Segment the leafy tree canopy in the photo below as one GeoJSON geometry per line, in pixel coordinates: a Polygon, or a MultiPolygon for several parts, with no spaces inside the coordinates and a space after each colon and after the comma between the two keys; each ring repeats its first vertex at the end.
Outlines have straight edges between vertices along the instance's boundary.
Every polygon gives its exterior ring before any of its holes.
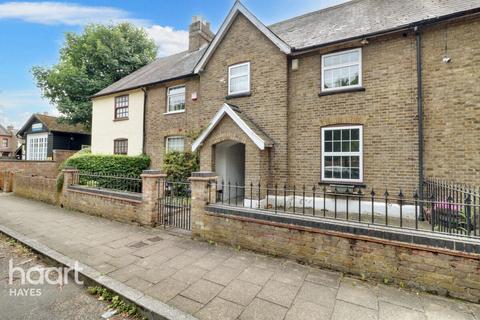
{"type": "Polygon", "coordinates": [[[123,23],[115,25],[106,25],[92,24],[87,26],[81,34],[71,33],[66,33],[64,46],[60,50],[60,62],[50,68],[38,66],[33,67],[32,71],[38,87],[42,90],[44,96],[52,102],[67,121],[72,124],[81,123],[91,127],[91,114],[92,104],[90,98],[94,94],[143,66],[154,60],[157,52],[157,48],[154,42],[149,38],[144,30],[129,23],[123,23]]]}

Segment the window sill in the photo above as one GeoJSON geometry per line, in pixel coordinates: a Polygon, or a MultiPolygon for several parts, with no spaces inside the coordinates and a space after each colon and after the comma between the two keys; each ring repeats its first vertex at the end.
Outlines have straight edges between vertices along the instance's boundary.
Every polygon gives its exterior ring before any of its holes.
{"type": "Polygon", "coordinates": [[[243,97],[247,97],[251,96],[251,92],[242,92],[244,93],[239,93],[227,95],[225,98],[225,99],[229,100],[231,99],[243,97]]]}
{"type": "Polygon", "coordinates": [[[129,118],[127,117],[123,118],[117,118],[113,120],[114,122],[123,121],[129,120],[129,118]]]}
{"type": "Polygon", "coordinates": [[[326,181],[324,180],[317,183],[320,185],[334,185],[349,186],[353,186],[357,188],[366,188],[366,183],[365,185],[362,181],[358,182],[354,182],[336,181],[326,181]]]}
{"type": "Polygon", "coordinates": [[[179,111],[165,112],[164,115],[168,115],[177,114],[184,113],[185,111],[186,110],[181,110],[179,111]]]}
{"type": "Polygon", "coordinates": [[[365,88],[363,87],[357,87],[355,88],[341,89],[328,91],[320,92],[318,95],[319,97],[324,96],[332,95],[336,94],[347,93],[357,92],[361,92],[365,91],[365,88]]]}

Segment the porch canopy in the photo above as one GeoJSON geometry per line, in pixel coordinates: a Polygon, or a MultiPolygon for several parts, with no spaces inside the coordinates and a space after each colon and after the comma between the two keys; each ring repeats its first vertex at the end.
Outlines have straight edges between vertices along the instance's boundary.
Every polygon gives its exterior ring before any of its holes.
{"type": "Polygon", "coordinates": [[[225,116],[230,117],[234,122],[246,135],[260,150],[264,150],[265,148],[273,146],[273,140],[269,137],[254,123],[237,107],[226,103],[224,103],[222,107],[213,118],[209,125],[195,141],[192,145],[192,151],[196,151],[208,137],[211,132],[212,132],[225,116]]]}

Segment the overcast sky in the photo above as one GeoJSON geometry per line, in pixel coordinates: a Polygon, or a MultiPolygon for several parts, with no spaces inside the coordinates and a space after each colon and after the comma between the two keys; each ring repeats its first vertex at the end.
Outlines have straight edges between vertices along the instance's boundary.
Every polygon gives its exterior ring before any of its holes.
{"type": "MultiPolygon", "coordinates": [[[[188,45],[188,26],[193,15],[200,15],[212,23],[213,32],[217,30],[234,2],[233,0],[163,0],[99,1],[85,0],[81,1],[43,2],[38,1],[20,2],[0,2],[0,123],[6,126],[12,124],[19,128],[33,112],[46,112],[57,115],[56,109],[41,98],[40,90],[36,87],[30,72],[31,67],[35,65],[49,66],[57,62],[59,49],[62,45],[64,31],[81,32],[85,25],[92,22],[107,23],[129,21],[145,28],[159,48],[159,56],[169,55],[186,49],[188,45]]],[[[267,25],[275,22],[340,3],[345,0],[243,0],[243,4],[267,25]]]]}

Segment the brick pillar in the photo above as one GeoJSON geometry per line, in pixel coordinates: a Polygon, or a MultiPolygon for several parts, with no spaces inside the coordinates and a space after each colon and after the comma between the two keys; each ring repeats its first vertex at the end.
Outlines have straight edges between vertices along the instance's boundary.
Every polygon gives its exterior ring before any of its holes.
{"type": "Polygon", "coordinates": [[[192,238],[201,238],[204,227],[204,222],[205,206],[210,203],[214,203],[216,199],[217,174],[212,172],[194,172],[190,178],[192,194],[191,212],[192,232],[192,238]]]}
{"type": "Polygon", "coordinates": [[[63,184],[62,193],[65,194],[68,187],[69,186],[78,183],[79,175],[79,170],[74,168],[66,168],[62,170],[62,172],[64,176],[64,180],[63,184]]]}
{"type": "Polygon", "coordinates": [[[158,170],[144,170],[141,175],[142,181],[142,199],[143,205],[142,212],[139,217],[141,224],[151,225],[155,225],[158,221],[158,209],[157,207],[158,199],[162,197],[164,192],[163,183],[167,175],[158,170]]]}

